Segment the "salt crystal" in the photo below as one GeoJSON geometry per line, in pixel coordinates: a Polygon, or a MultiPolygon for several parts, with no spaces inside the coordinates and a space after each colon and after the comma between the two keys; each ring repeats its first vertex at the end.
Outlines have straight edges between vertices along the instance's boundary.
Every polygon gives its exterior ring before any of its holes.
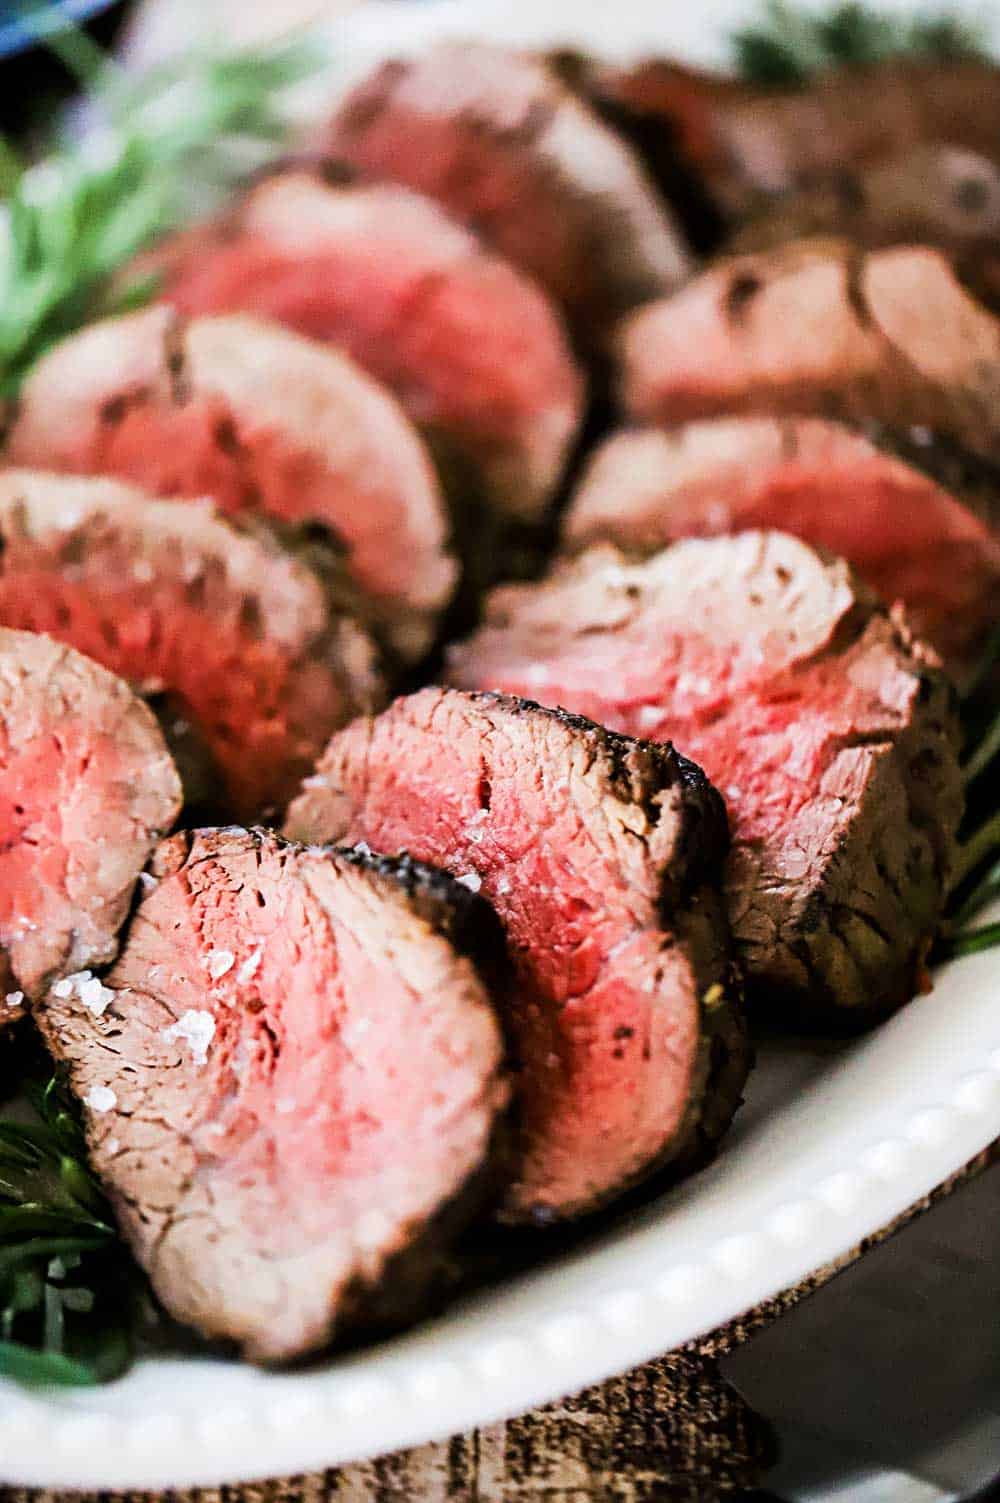
{"type": "Polygon", "coordinates": [[[97,1113],[102,1114],[112,1111],[117,1105],[117,1097],[114,1091],[108,1087],[94,1084],[88,1091],[84,1097],[84,1103],[97,1113]]]}
{"type": "Polygon", "coordinates": [[[512,885],[508,877],[505,875],[499,878],[497,885],[497,890],[499,894],[504,895],[509,894],[512,889],[512,885]]]}
{"type": "Polygon", "coordinates": [[[188,1009],[184,1012],[180,1019],[162,1032],[162,1037],[169,1042],[181,1039],[188,1044],[194,1061],[199,1064],[204,1064],[207,1060],[207,1052],[216,1030],[215,1018],[209,1011],[188,1009]]]}
{"type": "Polygon", "coordinates": [[[311,789],[324,788],[328,786],[328,779],[322,775],[316,774],[303,779],[302,787],[306,789],[311,789]]]}
{"type": "Polygon", "coordinates": [[[211,978],[216,981],[226,974],[233,966],[235,962],[235,957],[233,953],[227,950],[211,950],[206,957],[207,967],[211,978]]]}
{"type": "Polygon", "coordinates": [[[551,673],[549,667],[543,663],[533,663],[528,665],[525,671],[525,682],[530,686],[536,688],[542,688],[549,684],[551,677],[551,673]]]}
{"type": "Polygon", "coordinates": [[[159,884],[158,879],[147,872],[141,872],[139,876],[139,880],[144,892],[148,894],[157,888],[159,884]]]}
{"type": "Polygon", "coordinates": [[[364,857],[369,857],[372,853],[371,848],[366,841],[360,841],[355,844],[354,848],[356,852],[364,857]]]}
{"type": "Polygon", "coordinates": [[[482,885],[482,880],[480,876],[474,872],[463,875],[457,879],[458,883],[474,893],[478,893],[482,885]]]}
{"type": "Polygon", "coordinates": [[[236,978],[238,984],[243,985],[249,983],[257,973],[260,967],[262,959],[262,951],[259,947],[241,965],[236,978]]]}
{"type": "Polygon", "coordinates": [[[726,797],[733,801],[739,800],[741,796],[741,790],[737,787],[732,785],[725,788],[726,797]]]}
{"type": "Polygon", "coordinates": [[[120,1148],[120,1140],[116,1137],[111,1137],[106,1144],[107,1151],[112,1154],[116,1154],[120,1148]]]}
{"type": "Polygon", "coordinates": [[[639,729],[644,732],[654,729],[663,720],[663,710],[654,705],[645,705],[640,707],[637,718],[639,729]]]}
{"type": "Polygon", "coordinates": [[[98,977],[90,977],[81,981],[77,984],[77,992],[80,1000],[88,1011],[96,1018],[101,1017],[115,998],[115,991],[103,985],[98,977]]]}
{"type": "Polygon", "coordinates": [[[65,978],[55,983],[52,989],[55,996],[61,998],[68,998],[73,995],[74,985],[72,978],[65,978]]]}
{"type": "Polygon", "coordinates": [[[17,990],[6,994],[5,999],[6,1005],[10,1008],[17,1008],[24,1002],[24,995],[23,991],[17,990]]]}

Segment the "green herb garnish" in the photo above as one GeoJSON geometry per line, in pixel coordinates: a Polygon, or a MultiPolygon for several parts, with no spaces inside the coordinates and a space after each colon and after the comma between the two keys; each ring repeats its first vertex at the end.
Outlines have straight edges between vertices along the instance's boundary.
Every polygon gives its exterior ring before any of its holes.
{"type": "Polygon", "coordinates": [[[54,1076],[36,1075],[18,1083],[28,1106],[0,1119],[0,1374],[28,1384],[95,1384],[118,1376],[131,1362],[141,1280],[117,1233],[111,1211],[87,1163],[85,1141],[75,1104],[54,1076]]]}
{"type": "Polygon", "coordinates": [[[741,75],[751,82],[770,87],[802,87],[814,74],[833,67],[871,65],[892,57],[907,56],[941,60],[980,58],[989,54],[985,29],[970,18],[944,11],[936,14],[925,13],[906,19],[884,13],[858,0],[845,0],[826,13],[810,12],[786,0],[766,0],[761,21],[736,33],[732,41],[736,64],[741,75]]]}
{"type": "Polygon", "coordinates": [[[147,300],[155,294],[155,282],[130,287],[121,297],[110,292],[115,278],[135,255],[192,214],[210,208],[227,187],[276,153],[287,135],[281,107],[283,92],[317,66],[317,54],[299,41],[266,53],[246,53],[223,57],[198,54],[147,72],[136,81],[122,74],[78,33],[61,31],[46,38],[85,83],[89,103],[99,125],[82,147],[64,145],[33,170],[24,170],[12,148],[0,140],[0,193],[7,188],[0,210],[0,392],[13,393],[32,363],[52,345],[95,315],[147,300]]]}

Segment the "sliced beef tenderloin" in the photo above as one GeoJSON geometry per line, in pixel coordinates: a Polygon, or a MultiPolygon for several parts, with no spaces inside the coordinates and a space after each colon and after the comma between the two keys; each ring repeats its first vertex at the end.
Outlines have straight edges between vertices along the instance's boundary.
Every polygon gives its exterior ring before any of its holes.
{"type": "Polygon", "coordinates": [[[343,555],[358,592],[358,607],[403,657],[416,658],[427,648],[455,580],[455,565],[446,550],[446,514],[426,448],[392,397],[345,356],[266,322],[238,315],[184,320],[163,304],[135,314],[99,322],[64,341],[38,363],[23,387],[19,410],[7,436],[5,456],[9,465],[114,477],[134,482],[161,496],[212,497],[227,514],[260,513],[288,524],[325,529],[343,555]]]}
{"type": "Polygon", "coordinates": [[[919,244],[943,248],[955,262],[963,282],[993,308],[1000,302],[1000,171],[997,161],[951,145],[935,143],[853,169],[843,166],[814,184],[769,205],[743,225],[728,244],[731,254],[768,252],[790,241],[821,235],[841,235],[863,249],[919,244]]]}
{"type": "Polygon", "coordinates": [[[175,837],[161,846],[150,869],[157,882],[136,910],[121,957],[103,980],[100,1008],[89,1011],[74,997],[51,994],[39,1010],[40,1027],[84,1105],[91,1157],[115,1207],[124,1231],[167,1311],[206,1335],[233,1340],[254,1360],[293,1359],[371,1321],[416,1314],[454,1237],[492,1186],[491,1157],[508,1092],[501,1030],[476,969],[446,935],[454,895],[441,876],[429,882],[345,852],[292,846],[272,833],[231,828],[175,837]]]}
{"type": "Polygon", "coordinates": [[[649,554],[682,537],[720,534],[760,528],[780,528],[848,560],[888,604],[903,600],[915,629],[939,650],[950,668],[960,675],[975,661],[1000,616],[1000,542],[982,518],[928,476],[844,425],[819,419],[735,418],[692,423],[672,431],[638,430],[617,433],[593,454],[564,520],[563,539],[573,550],[602,539],[614,542],[630,553],[649,554]]]}
{"type": "Polygon", "coordinates": [[[7,1018],[27,995],[34,998],[50,981],[67,987],[70,976],[85,1007],[92,1004],[95,985],[89,970],[111,960],[140,875],[154,845],[173,825],[181,806],[180,782],[154,717],[123,681],[81,654],[42,635],[0,628],[0,944],[3,954],[0,1011],[7,1018]]]}
{"type": "Polygon", "coordinates": [[[436,449],[453,452],[500,514],[531,523],[544,514],[582,419],[583,382],[569,348],[559,314],[533,280],[493,254],[430,200],[399,186],[341,181],[327,170],[294,165],[259,182],[219,223],[170,241],[146,261],[163,274],[162,295],[188,316],[243,311],[265,315],[316,340],[340,346],[393,392],[436,449]]]}
{"type": "Polygon", "coordinates": [[[624,322],[620,338],[624,403],[633,416],[671,424],[696,418],[726,414],[797,414],[879,421],[902,428],[925,424],[978,454],[1000,456],[1000,321],[964,290],[943,254],[923,247],[901,247],[863,253],[844,241],[799,241],[758,256],[736,257],[713,266],[673,297],[650,305],[624,322]]]}
{"type": "Polygon", "coordinates": [[[283,807],[334,730],[382,699],[371,639],[336,603],[337,581],[283,547],[264,528],[239,525],[219,515],[212,503],[175,505],[114,481],[9,469],[0,473],[0,625],[42,631],[75,647],[129,681],[137,692],[167,703],[166,724],[192,727],[218,779],[209,805],[246,817],[283,807]]]}
{"type": "Polygon", "coordinates": [[[806,88],[787,91],[760,90],[715,102],[712,136],[714,185],[732,211],[743,211],[764,195],[783,194],[810,182],[889,156],[903,157],[925,145],[942,142],[995,159],[997,154],[996,120],[1000,111],[1000,70],[992,62],[965,60],[938,62],[898,58],[869,67],[834,69],[815,77],[806,88]]]}
{"type": "Polygon", "coordinates": [[[288,817],[288,833],[305,839],[362,840],[389,852],[406,851],[445,868],[491,900],[505,928],[514,975],[506,1006],[520,1068],[522,1127],[520,1162],[506,1201],[506,1218],[546,1220],[588,1212],[665,1163],[681,1168],[708,1149],[726,1128],[738,1101],[748,1063],[740,1004],[727,958],[727,936],[714,886],[727,839],[721,800],[697,769],[672,750],[614,736],[595,725],[518,699],[427,689],[336,735],[288,817]]]}
{"type": "Polygon", "coordinates": [[[627,733],[674,741],[701,764],[726,797],[734,831],[725,884],[732,926],[756,999],[788,1009],[797,1023],[839,1012],[876,1015],[911,997],[941,917],[962,801],[951,690],[930,654],[910,638],[901,622],[876,609],[842,562],[827,562],[798,540],[779,533],[748,532],[733,538],[680,542],[643,563],[631,564],[611,545],[598,545],[539,584],[495,592],[482,631],[452,656],[450,676],[456,684],[534,693],[627,733]]]}
{"type": "Polygon", "coordinates": [[[531,273],[567,311],[579,337],[592,345],[623,312],[676,286],[688,270],[688,259],[671,216],[628,146],[579,100],[543,60],[485,44],[448,42],[411,61],[386,63],[352,92],[339,107],[322,139],[325,147],[369,173],[403,183],[436,199],[517,265],[531,273]]]}

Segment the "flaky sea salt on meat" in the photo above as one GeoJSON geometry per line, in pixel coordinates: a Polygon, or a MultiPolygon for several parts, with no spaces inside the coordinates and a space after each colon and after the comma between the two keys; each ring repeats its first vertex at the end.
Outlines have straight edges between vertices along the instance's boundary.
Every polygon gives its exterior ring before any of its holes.
{"type": "Polygon", "coordinates": [[[481,877],[475,873],[469,873],[462,876],[457,879],[458,883],[474,893],[478,893],[481,889],[482,883],[481,877]]]}
{"type": "Polygon", "coordinates": [[[117,1105],[117,1097],[114,1091],[108,1087],[95,1084],[88,1091],[84,1097],[84,1102],[90,1109],[99,1114],[103,1114],[112,1111],[117,1105]]]}
{"type": "Polygon", "coordinates": [[[184,1012],[179,1020],[163,1031],[162,1036],[168,1042],[182,1040],[188,1044],[193,1060],[200,1065],[207,1061],[207,1052],[216,1030],[215,1019],[209,1011],[189,1009],[184,1012]]]}
{"type": "Polygon", "coordinates": [[[262,959],[262,949],[258,948],[247,957],[240,967],[236,977],[237,983],[241,985],[249,983],[256,975],[260,967],[262,959]]]}
{"type": "Polygon", "coordinates": [[[229,950],[211,950],[206,957],[206,961],[209,974],[213,980],[219,979],[231,970],[235,962],[235,955],[229,950]]]}

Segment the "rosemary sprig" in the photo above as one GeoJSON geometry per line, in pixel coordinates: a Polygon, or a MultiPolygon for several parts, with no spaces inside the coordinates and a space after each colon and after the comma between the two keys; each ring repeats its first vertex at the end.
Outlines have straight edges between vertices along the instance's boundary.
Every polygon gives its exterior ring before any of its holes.
{"type": "Polygon", "coordinates": [[[32,1111],[0,1118],[0,1374],[26,1384],[94,1384],[118,1376],[131,1361],[140,1281],[116,1232],[111,1212],[87,1164],[82,1130],[72,1101],[55,1077],[36,1076],[19,1085],[32,1111]]]}
{"type": "MultiPolygon", "coordinates": [[[[134,82],[109,65],[98,71],[89,52],[78,64],[90,80],[90,100],[102,124],[83,147],[63,146],[33,170],[19,171],[8,146],[0,152],[8,192],[0,210],[0,392],[14,393],[27,370],[46,349],[96,314],[119,306],[110,291],[115,275],[158,236],[210,204],[233,181],[274,154],[285,137],[282,94],[315,67],[318,57],[303,42],[292,42],[266,54],[198,55],[150,71],[134,82]]],[[[128,290],[129,305],[155,294],[155,283],[128,290]]],[[[60,53],[76,51],[63,35],[60,53]]]]}
{"type": "Polygon", "coordinates": [[[884,13],[860,0],[844,0],[825,13],[810,12],[787,0],[766,0],[760,22],[737,31],[731,42],[738,71],[749,81],[768,87],[794,87],[804,85],[814,74],[830,67],[871,65],[890,57],[908,55],[942,60],[985,56],[989,52],[983,27],[969,18],[946,11],[919,14],[907,19],[884,13]]]}

